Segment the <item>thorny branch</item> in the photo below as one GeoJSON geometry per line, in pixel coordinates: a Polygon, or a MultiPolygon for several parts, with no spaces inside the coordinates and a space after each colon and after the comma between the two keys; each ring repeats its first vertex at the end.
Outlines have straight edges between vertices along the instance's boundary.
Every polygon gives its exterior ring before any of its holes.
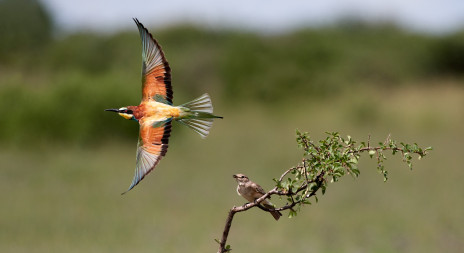
{"type": "Polygon", "coordinates": [[[320,189],[324,195],[327,185],[327,179],[331,177],[331,182],[335,182],[342,176],[346,174],[350,174],[356,177],[360,174],[357,165],[361,153],[367,152],[371,158],[376,155],[379,173],[380,171],[386,182],[387,178],[387,172],[384,167],[383,162],[386,158],[383,151],[391,151],[392,154],[401,153],[404,162],[412,169],[411,154],[417,154],[420,158],[426,155],[428,151],[432,149],[431,147],[423,149],[419,148],[417,144],[408,144],[400,143],[401,147],[388,136],[384,142],[375,147],[371,146],[371,139],[369,134],[367,145],[363,141],[360,146],[355,146],[356,142],[352,140],[349,136],[346,140],[337,133],[327,133],[328,137],[324,140],[319,141],[317,145],[312,141],[307,133],[301,133],[297,131],[297,142],[304,151],[304,157],[301,164],[287,170],[281,175],[279,179],[274,179],[276,186],[254,202],[232,207],[229,211],[221,240],[216,240],[219,244],[219,253],[227,252],[231,250],[230,245],[226,244],[229,233],[234,216],[237,213],[245,211],[256,206],[261,209],[268,212],[289,210],[289,217],[295,216],[297,213],[293,207],[300,207],[306,204],[310,204],[309,199],[313,197],[318,200],[316,194],[320,189]],[[273,195],[277,195],[283,197],[287,197],[287,203],[283,206],[272,209],[265,208],[259,203],[273,195]]]}

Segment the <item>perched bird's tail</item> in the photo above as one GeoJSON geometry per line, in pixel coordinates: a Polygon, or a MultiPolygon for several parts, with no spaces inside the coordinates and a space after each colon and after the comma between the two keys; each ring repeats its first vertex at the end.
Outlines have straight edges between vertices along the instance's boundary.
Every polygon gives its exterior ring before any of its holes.
{"type": "MultiPolygon", "coordinates": [[[[270,211],[271,215],[273,216],[276,221],[279,220],[279,219],[282,215],[283,214],[278,211],[274,210],[275,211],[270,211]]],[[[264,208],[265,206],[266,208],[271,210],[274,209],[274,206],[267,204],[263,204],[264,208]]]]}
{"type": "Polygon", "coordinates": [[[213,119],[218,118],[224,118],[220,116],[213,115],[213,108],[210,96],[206,93],[201,96],[189,102],[179,106],[182,112],[180,116],[177,121],[189,127],[196,132],[204,139],[209,133],[211,126],[212,128],[213,119]]]}

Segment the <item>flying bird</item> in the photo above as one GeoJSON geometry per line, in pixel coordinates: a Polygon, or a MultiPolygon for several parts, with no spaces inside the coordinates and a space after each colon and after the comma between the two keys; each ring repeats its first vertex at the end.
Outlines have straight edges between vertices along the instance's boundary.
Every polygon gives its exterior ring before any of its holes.
{"type": "MultiPolygon", "coordinates": [[[[237,184],[238,182],[237,191],[238,195],[244,197],[247,201],[251,202],[255,201],[261,197],[266,194],[263,188],[259,185],[250,180],[246,175],[242,174],[237,174],[232,176],[237,180],[237,184]]],[[[266,199],[259,203],[266,208],[272,210],[275,208],[272,203],[266,199]]],[[[271,215],[273,216],[275,220],[279,220],[282,215],[279,211],[274,210],[275,211],[270,211],[271,215]]]]}
{"type": "Polygon", "coordinates": [[[137,121],[140,125],[136,161],[135,175],[129,188],[125,193],[129,191],[133,188],[149,173],[156,167],[162,157],[166,155],[171,129],[171,124],[173,120],[181,123],[196,131],[203,139],[208,135],[214,119],[223,117],[214,115],[212,103],[209,95],[205,94],[187,103],[177,106],[172,105],[173,93],[171,83],[171,70],[163,52],[159,44],[142,24],[135,17],[134,20],[138,28],[142,43],[142,98],[141,103],[137,106],[128,106],[117,109],[107,109],[104,111],[109,111],[116,112],[125,119],[137,121]]]}

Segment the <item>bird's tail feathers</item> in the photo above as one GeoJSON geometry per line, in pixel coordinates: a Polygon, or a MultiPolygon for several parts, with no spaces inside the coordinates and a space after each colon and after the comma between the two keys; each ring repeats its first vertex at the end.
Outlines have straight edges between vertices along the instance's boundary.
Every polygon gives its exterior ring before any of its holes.
{"type": "Polygon", "coordinates": [[[278,211],[272,211],[270,212],[272,216],[273,216],[276,221],[279,220],[282,215],[283,214],[278,211]]]}
{"type": "MultiPolygon", "coordinates": [[[[278,211],[274,210],[275,211],[270,211],[271,215],[273,216],[276,221],[279,220],[282,215],[282,213],[278,211]]],[[[275,207],[266,203],[265,203],[262,205],[268,209],[273,210],[275,207]]]]}
{"type": "Polygon", "coordinates": [[[206,138],[209,133],[210,129],[211,128],[213,123],[213,119],[211,118],[207,118],[209,119],[181,119],[177,121],[187,126],[199,134],[202,138],[206,138]]]}
{"type": "Polygon", "coordinates": [[[180,106],[182,111],[181,116],[178,120],[178,122],[182,123],[190,128],[199,134],[204,139],[209,133],[211,126],[212,128],[213,119],[218,118],[224,118],[220,116],[213,115],[213,108],[210,96],[206,93],[201,96],[191,101],[180,106]]]}
{"type": "Polygon", "coordinates": [[[184,107],[192,111],[207,113],[211,114],[213,113],[213,109],[212,102],[210,96],[206,93],[191,101],[181,105],[181,107],[184,107]]]}

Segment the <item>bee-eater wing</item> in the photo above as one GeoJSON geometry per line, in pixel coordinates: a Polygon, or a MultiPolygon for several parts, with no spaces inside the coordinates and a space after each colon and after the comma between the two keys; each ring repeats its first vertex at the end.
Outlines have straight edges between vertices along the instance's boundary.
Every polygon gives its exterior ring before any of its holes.
{"type": "Polygon", "coordinates": [[[171,70],[162,50],[158,43],[141,23],[136,18],[134,20],[138,27],[142,43],[142,100],[152,99],[156,95],[160,95],[167,101],[172,104],[173,93],[171,83],[171,70]]]}
{"type": "Polygon", "coordinates": [[[149,173],[153,170],[167,151],[169,138],[171,130],[171,120],[160,122],[152,122],[141,124],[140,129],[136,160],[136,166],[134,178],[129,188],[125,193],[129,191],[134,187],[149,173]]]}

